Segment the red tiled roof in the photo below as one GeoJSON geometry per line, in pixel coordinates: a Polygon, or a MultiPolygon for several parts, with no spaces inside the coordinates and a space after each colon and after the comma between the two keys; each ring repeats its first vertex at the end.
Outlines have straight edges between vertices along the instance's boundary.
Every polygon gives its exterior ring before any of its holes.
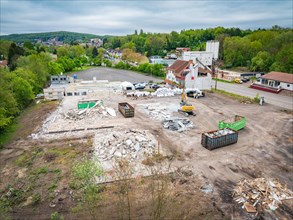
{"type": "Polygon", "coordinates": [[[167,68],[167,72],[168,70],[172,70],[174,71],[174,75],[178,77],[181,77],[181,74],[185,71],[183,70],[187,69],[192,62],[193,61],[186,61],[180,60],[176,60],[171,66],[167,68]]]}
{"type": "Polygon", "coordinates": [[[4,66],[3,67],[7,66],[8,62],[7,60],[1,60],[0,62],[0,66],[4,66]]]}
{"type": "Polygon", "coordinates": [[[208,73],[212,74],[212,73],[209,69],[200,67],[198,68],[198,72],[203,73],[208,73]]]}
{"type": "Polygon", "coordinates": [[[293,74],[286,73],[282,72],[271,72],[262,76],[260,77],[264,79],[279,81],[282,82],[289,83],[293,84],[293,74]]]}

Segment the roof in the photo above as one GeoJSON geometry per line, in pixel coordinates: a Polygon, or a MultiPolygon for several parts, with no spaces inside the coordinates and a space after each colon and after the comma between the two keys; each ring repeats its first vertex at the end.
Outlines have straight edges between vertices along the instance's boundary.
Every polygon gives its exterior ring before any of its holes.
{"type": "Polygon", "coordinates": [[[193,61],[186,61],[180,60],[176,60],[171,66],[167,68],[167,72],[168,70],[172,70],[174,71],[174,75],[180,77],[181,77],[181,74],[185,71],[183,70],[187,69],[192,62],[193,61]]]}
{"type": "Polygon", "coordinates": [[[264,75],[259,78],[261,78],[265,79],[278,81],[288,83],[293,84],[293,74],[286,73],[282,72],[271,72],[269,73],[264,75]]]}
{"type": "Polygon", "coordinates": [[[199,67],[198,70],[198,72],[203,73],[208,73],[212,74],[212,71],[208,70],[210,69],[199,67]]]}
{"type": "Polygon", "coordinates": [[[6,60],[1,60],[0,62],[0,66],[4,67],[8,65],[8,61],[6,60]]]}

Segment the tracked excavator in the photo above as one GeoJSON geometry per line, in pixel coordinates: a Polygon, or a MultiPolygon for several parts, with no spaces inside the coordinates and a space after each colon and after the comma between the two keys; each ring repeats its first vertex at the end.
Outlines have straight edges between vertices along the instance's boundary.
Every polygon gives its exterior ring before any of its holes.
{"type": "Polygon", "coordinates": [[[196,114],[194,113],[194,109],[195,109],[193,105],[192,104],[188,104],[187,101],[187,96],[185,92],[185,89],[183,89],[181,99],[180,105],[180,109],[178,109],[178,113],[179,112],[185,115],[186,116],[192,115],[195,116],[196,114]]]}

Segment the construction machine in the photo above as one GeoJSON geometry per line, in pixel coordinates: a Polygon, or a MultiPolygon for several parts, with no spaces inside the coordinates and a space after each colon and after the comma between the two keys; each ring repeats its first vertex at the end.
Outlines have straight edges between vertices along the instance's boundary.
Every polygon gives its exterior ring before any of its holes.
{"type": "Polygon", "coordinates": [[[186,116],[192,115],[195,116],[196,114],[194,113],[194,109],[195,109],[193,105],[187,103],[187,96],[185,92],[185,89],[183,89],[181,99],[180,105],[180,109],[178,109],[178,113],[179,112],[185,115],[186,116]]]}

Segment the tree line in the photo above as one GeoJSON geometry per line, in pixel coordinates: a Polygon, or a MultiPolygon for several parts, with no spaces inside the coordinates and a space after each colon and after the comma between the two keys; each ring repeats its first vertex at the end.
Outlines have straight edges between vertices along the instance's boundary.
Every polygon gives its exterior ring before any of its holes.
{"type": "Polygon", "coordinates": [[[235,67],[245,67],[252,71],[279,71],[293,73],[293,34],[292,29],[279,27],[275,25],[270,29],[246,30],[242,30],[238,28],[226,28],[222,27],[194,30],[183,30],[180,32],[173,31],[169,34],[155,33],[144,33],[142,30],[131,35],[123,36],[117,36],[104,39],[104,48],[119,48],[121,49],[128,48],[148,56],[157,55],[164,56],[170,52],[174,52],[177,47],[188,47],[192,50],[205,50],[206,41],[211,40],[216,40],[220,41],[219,59],[224,61],[224,68],[235,67]]]}

